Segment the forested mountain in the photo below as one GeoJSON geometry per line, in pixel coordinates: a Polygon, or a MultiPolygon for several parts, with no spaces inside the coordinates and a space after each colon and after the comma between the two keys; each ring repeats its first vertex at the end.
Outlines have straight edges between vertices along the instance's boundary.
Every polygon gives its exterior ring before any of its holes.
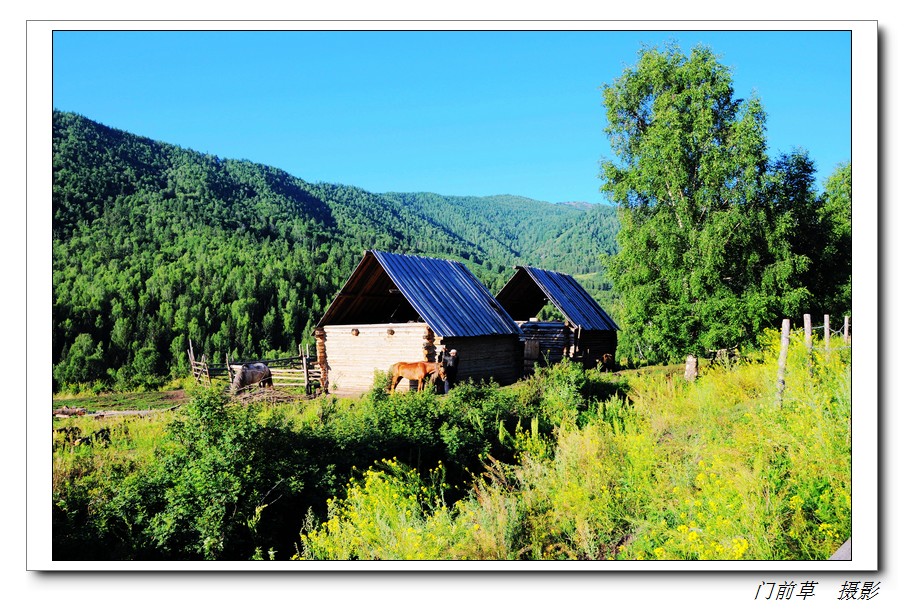
{"type": "Polygon", "coordinates": [[[187,373],[186,348],[189,340],[212,360],[294,354],[299,343],[310,343],[312,328],[367,248],[461,260],[494,292],[511,276],[513,264],[529,264],[581,275],[591,291],[602,291],[600,253],[615,253],[616,213],[613,207],[578,203],[554,204],[514,196],[452,197],[426,193],[371,193],[351,186],[306,182],[273,167],[207,155],[109,128],[72,113],[53,112],[53,357],[56,388],[98,382],[102,386],[154,385],[169,376],[187,373]]]}

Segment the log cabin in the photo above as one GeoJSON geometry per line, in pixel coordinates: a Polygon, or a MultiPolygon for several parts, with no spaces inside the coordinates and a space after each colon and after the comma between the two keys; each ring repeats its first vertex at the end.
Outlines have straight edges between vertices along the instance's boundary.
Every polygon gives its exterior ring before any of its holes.
{"type": "MultiPolygon", "coordinates": [[[[394,362],[434,361],[441,351],[457,348],[460,359],[459,380],[494,381],[506,386],[520,378],[523,361],[523,350],[519,327],[483,284],[461,262],[419,256],[395,254],[369,250],[327,309],[315,329],[318,363],[324,375],[323,387],[326,391],[342,395],[360,395],[373,388],[376,372],[386,372],[394,362]]],[[[397,390],[414,388],[403,380],[397,390]]]]}
{"type": "Polygon", "coordinates": [[[593,297],[570,275],[527,266],[516,266],[516,272],[495,297],[517,323],[521,329],[524,346],[524,368],[528,373],[536,363],[548,365],[567,358],[581,362],[586,367],[594,367],[604,362],[604,355],[616,355],[618,326],[593,297]],[[565,321],[540,321],[537,317],[546,304],[553,304],[565,321]]]}

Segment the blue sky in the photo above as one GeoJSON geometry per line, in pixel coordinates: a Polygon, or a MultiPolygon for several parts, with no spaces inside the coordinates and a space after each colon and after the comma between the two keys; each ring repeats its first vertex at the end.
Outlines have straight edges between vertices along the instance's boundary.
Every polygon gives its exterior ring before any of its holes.
{"type": "Polygon", "coordinates": [[[636,62],[639,47],[676,40],[686,52],[698,42],[710,46],[733,71],[736,97],[747,98],[755,91],[765,105],[770,156],[803,147],[816,163],[819,185],[839,163],[851,160],[851,34],[831,31],[765,31],[429,32],[204,32],[56,31],[53,38],[53,105],[60,110],[76,112],[106,125],[206,153],[273,165],[307,181],[351,184],[373,191],[430,191],[448,195],[516,194],[546,201],[605,201],[600,191],[599,162],[609,154],[600,88],[636,62]]]}

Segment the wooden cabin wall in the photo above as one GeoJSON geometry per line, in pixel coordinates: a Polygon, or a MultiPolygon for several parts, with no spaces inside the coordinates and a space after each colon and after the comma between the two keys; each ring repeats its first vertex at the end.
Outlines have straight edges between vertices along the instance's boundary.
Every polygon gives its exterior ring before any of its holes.
{"type": "Polygon", "coordinates": [[[596,366],[598,362],[602,360],[604,354],[608,354],[615,355],[617,346],[617,331],[590,331],[582,330],[579,340],[579,351],[585,366],[591,368],[596,366]]]}
{"type": "MultiPolygon", "coordinates": [[[[516,336],[485,336],[473,338],[436,338],[425,323],[405,323],[399,324],[344,325],[327,326],[316,331],[318,359],[327,379],[323,384],[330,392],[342,395],[359,395],[372,390],[375,370],[386,372],[396,362],[434,361],[439,350],[457,348],[460,358],[459,381],[470,379],[477,381],[492,379],[502,385],[514,383],[521,377],[523,362],[523,345],[516,336]]],[[[402,380],[396,391],[416,390],[416,385],[402,380]]]]}
{"type": "Polygon", "coordinates": [[[568,358],[582,363],[585,367],[594,368],[603,358],[603,354],[610,354],[614,357],[617,345],[617,331],[590,331],[573,329],[563,323],[529,321],[520,324],[527,348],[527,341],[539,342],[539,358],[533,359],[525,352],[525,369],[529,374],[535,362],[548,365],[556,363],[568,358]]]}
{"type": "Polygon", "coordinates": [[[523,364],[523,345],[515,335],[507,336],[457,337],[437,338],[437,350],[446,350],[457,349],[459,358],[459,381],[470,379],[476,381],[487,381],[491,378],[501,385],[512,384],[520,378],[523,364]]]}
{"type": "MultiPolygon", "coordinates": [[[[320,364],[327,377],[325,387],[331,392],[348,395],[363,394],[373,388],[375,370],[386,372],[395,362],[414,362],[426,360],[435,361],[435,350],[432,331],[423,323],[411,323],[393,324],[382,324],[325,326],[315,332],[318,348],[318,359],[323,359],[320,364]]],[[[398,384],[398,391],[408,390],[409,386],[404,380],[398,384]]]]}
{"type": "MultiPolygon", "coordinates": [[[[538,358],[533,360],[538,360],[542,363],[550,364],[559,362],[568,356],[569,349],[571,342],[571,332],[562,322],[539,322],[529,321],[519,323],[523,336],[524,341],[534,341],[538,343],[538,358]]],[[[524,355],[526,361],[528,355],[524,355]]]]}

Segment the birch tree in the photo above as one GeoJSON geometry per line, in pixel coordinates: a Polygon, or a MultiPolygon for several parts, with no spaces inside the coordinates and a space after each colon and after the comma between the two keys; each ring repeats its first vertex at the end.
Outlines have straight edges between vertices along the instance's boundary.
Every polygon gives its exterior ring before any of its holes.
{"type": "Polygon", "coordinates": [[[708,47],[698,46],[687,56],[676,46],[642,49],[637,63],[602,89],[608,123],[605,129],[615,158],[602,162],[603,191],[619,208],[619,252],[609,260],[610,276],[619,299],[617,309],[623,334],[619,343],[622,354],[658,363],[742,343],[779,312],[794,286],[766,292],[762,283],[764,273],[789,274],[787,256],[778,260],[769,247],[770,222],[764,190],[769,168],[765,135],[766,113],[756,95],[745,100],[735,97],[731,72],[708,47]]]}

